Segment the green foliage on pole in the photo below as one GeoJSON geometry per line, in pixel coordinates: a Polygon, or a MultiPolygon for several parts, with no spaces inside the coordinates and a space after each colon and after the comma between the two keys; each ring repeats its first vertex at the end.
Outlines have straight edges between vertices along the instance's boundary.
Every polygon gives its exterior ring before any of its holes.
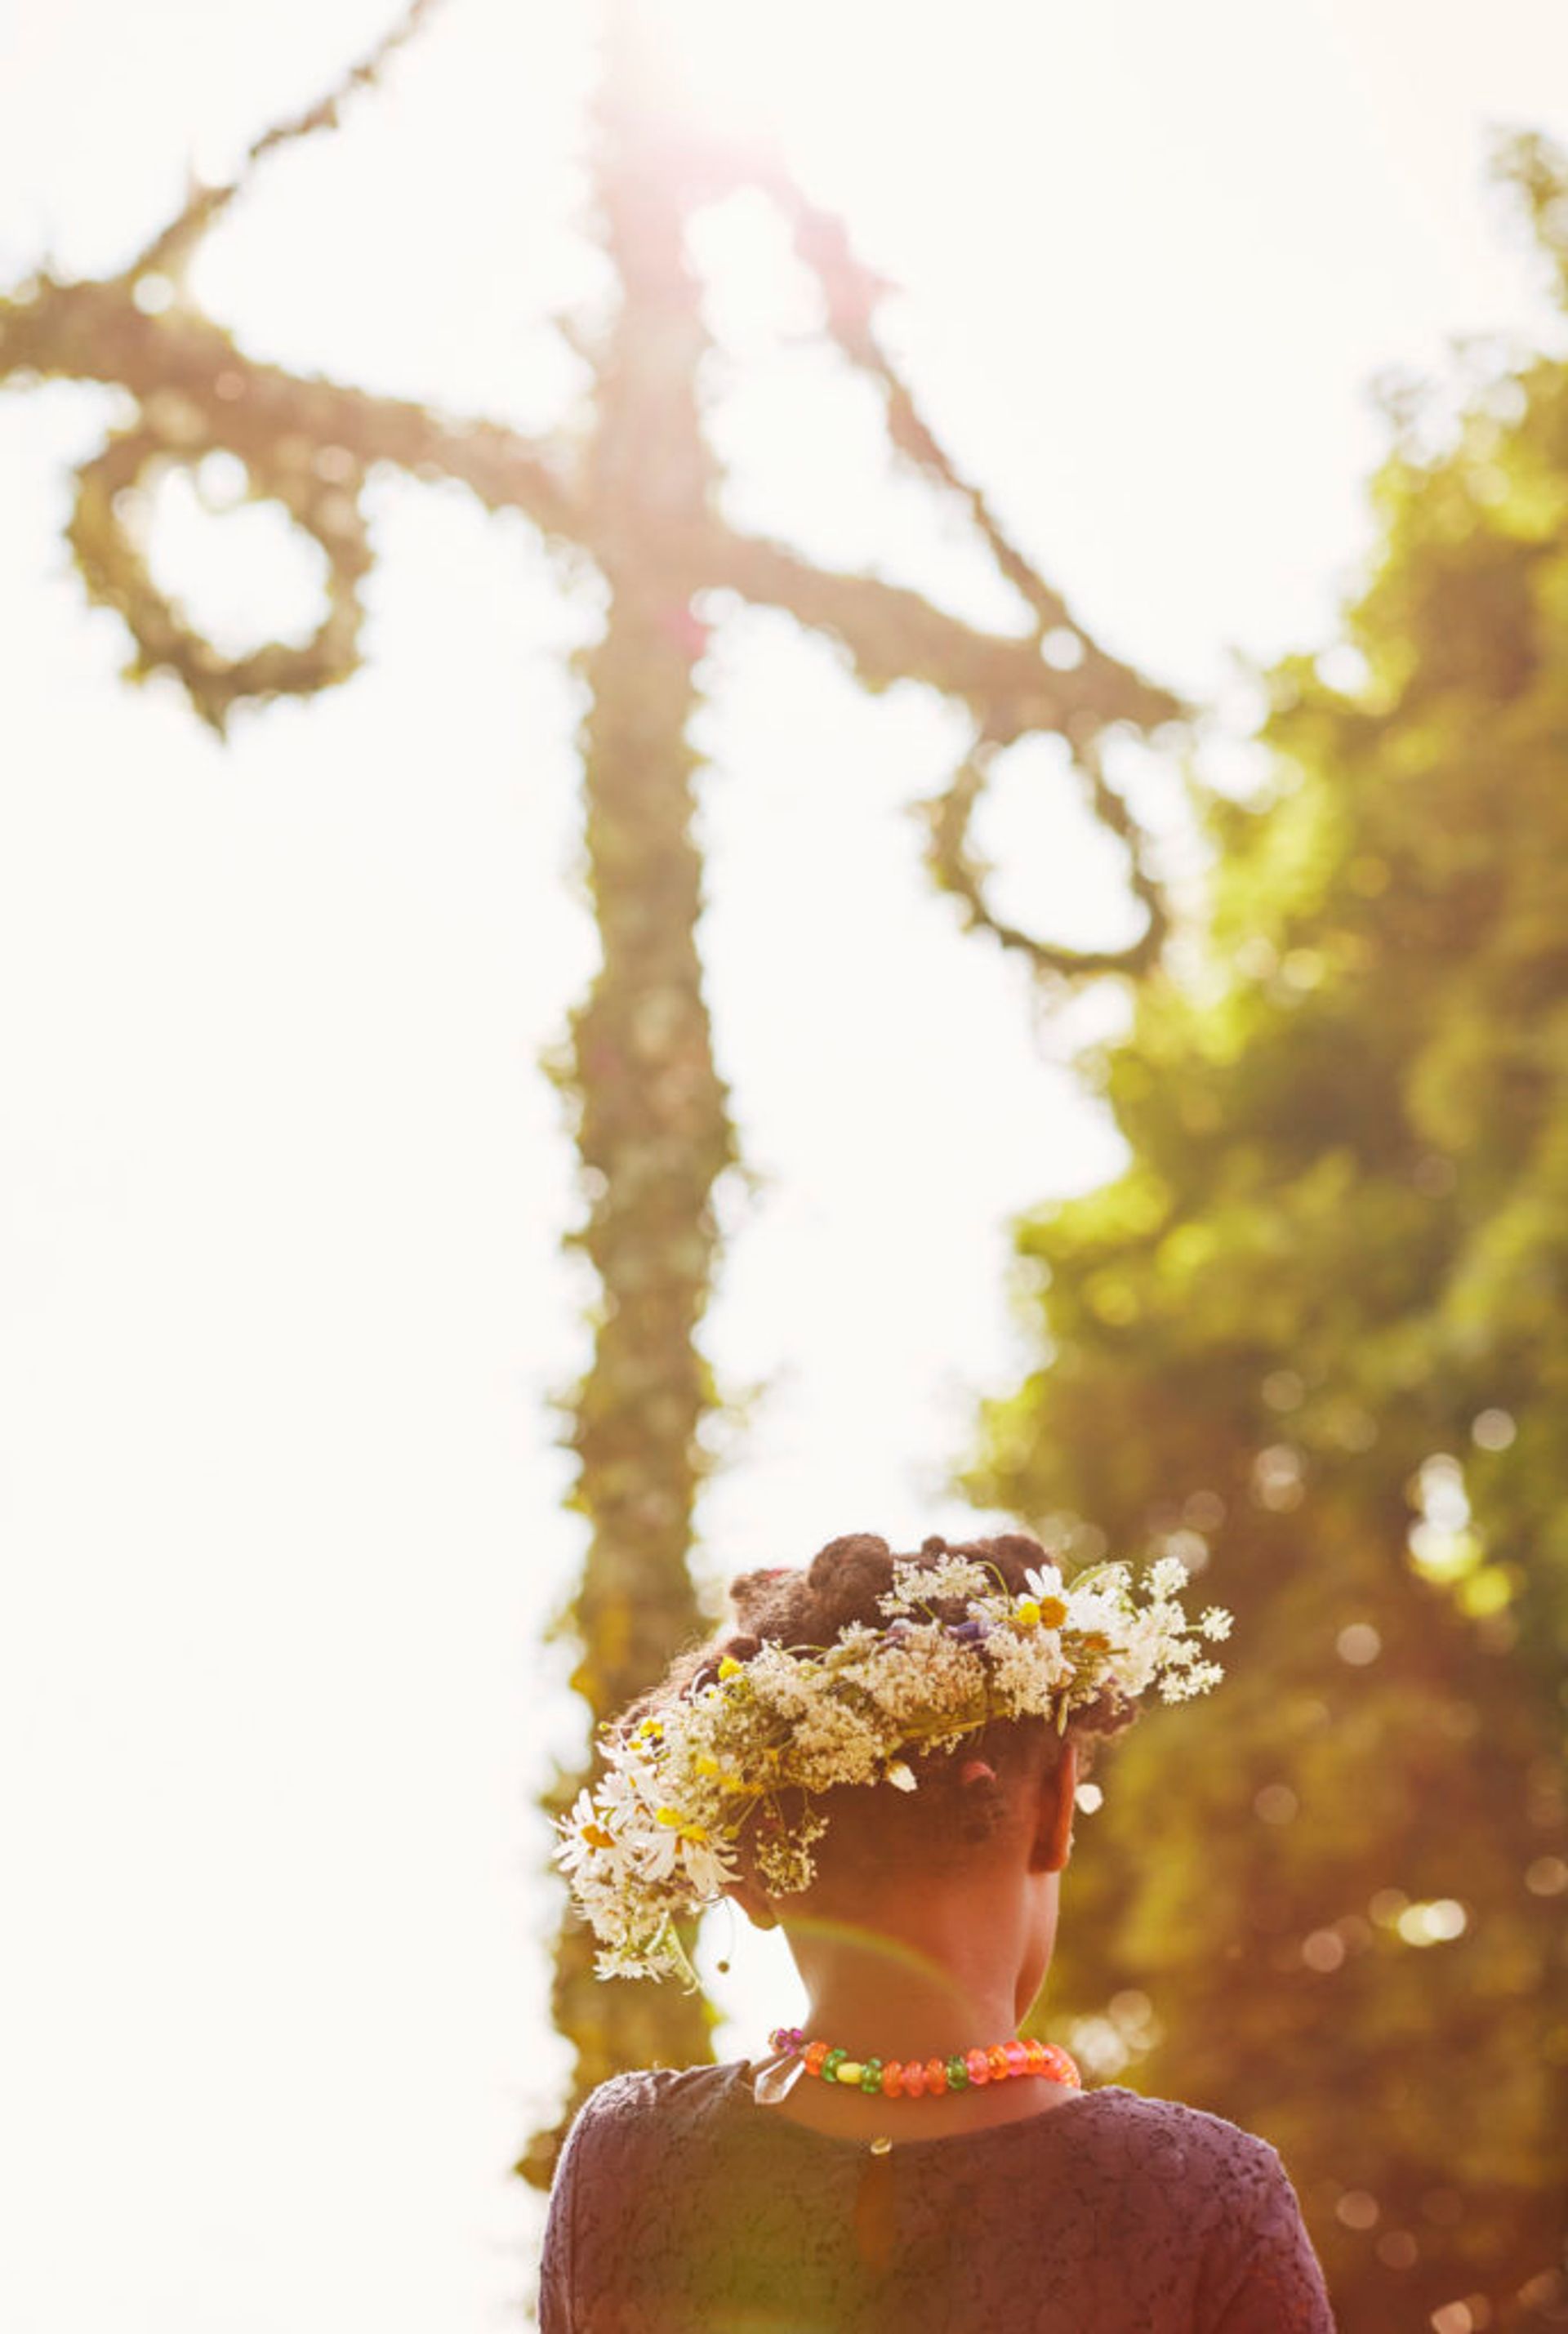
{"type": "MultiPolygon", "coordinates": [[[[1409,400],[1374,488],[1380,545],[1335,658],[1289,657],[1269,674],[1268,782],[1255,798],[1204,802],[1216,855],[1209,911],[1183,979],[1158,972],[1141,989],[1129,1031],[1088,1061],[1131,1154],[1108,1188],[1035,1212],[1018,1229],[1019,1300],[1040,1360],[1021,1388],[987,1406],[968,1489],[1082,1552],[1174,1548],[1237,1617],[1225,1689],[1135,1730],[1108,1764],[1103,1808],[1082,1819],[1052,1996],[1053,2022],[1085,2021],[1121,2078],[1184,2098],[1265,2132],[1285,2153],[1330,2275],[1342,2334],[1384,2334],[1478,2295],[1467,2325],[1555,2324],[1568,2300],[1560,2252],[1568,2158],[1568,1833],[1563,1787],[1568,1582],[1568,362],[1547,356],[1480,369],[1446,435],[1409,400]]],[[[1523,191],[1568,291],[1568,164],[1534,139],[1513,139],[1494,167],[1523,191]]]]}
{"type": "MultiPolygon", "coordinates": [[[[715,1067],[697,937],[703,870],[692,831],[697,757],[688,738],[706,629],[691,610],[690,547],[702,530],[715,467],[701,433],[695,383],[707,341],[684,250],[679,188],[661,168],[634,98],[635,46],[614,51],[596,110],[604,243],[623,296],[601,362],[587,499],[611,517],[600,556],[611,602],[602,637],[576,659],[588,698],[582,730],[587,880],[601,947],[601,963],[555,1071],[573,1123],[589,1213],[577,1239],[599,1282],[592,1367],[572,1396],[570,1440],[578,1461],[573,1502],[591,1527],[583,1574],[556,1625],[578,1648],[572,1683],[598,1722],[649,1685],[703,1625],[687,1562],[702,1461],[698,1428],[717,1397],[697,1340],[717,1258],[712,1186],[737,1154],[724,1088],[715,1067]]],[[[534,2136],[518,2169],[547,2187],[567,2125],[590,2088],[627,2066],[696,2063],[710,2056],[711,2008],[678,1990],[600,1981],[593,1934],[566,1908],[557,1943],[552,2004],[557,2026],[576,2048],[574,2076],[557,2124],[534,2136]]],[[[563,1812],[592,1765],[560,1778],[550,1805],[563,1812]]]]}

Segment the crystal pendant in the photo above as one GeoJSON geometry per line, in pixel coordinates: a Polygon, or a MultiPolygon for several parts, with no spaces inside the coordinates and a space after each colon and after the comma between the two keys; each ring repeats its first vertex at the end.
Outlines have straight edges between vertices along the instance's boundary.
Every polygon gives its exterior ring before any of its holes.
{"type": "Polygon", "coordinates": [[[778,2056],[765,2062],[755,2075],[753,2087],[755,2098],[759,2104],[766,2106],[778,2104],[788,2095],[803,2070],[803,2062],[794,2052],[778,2056]]]}

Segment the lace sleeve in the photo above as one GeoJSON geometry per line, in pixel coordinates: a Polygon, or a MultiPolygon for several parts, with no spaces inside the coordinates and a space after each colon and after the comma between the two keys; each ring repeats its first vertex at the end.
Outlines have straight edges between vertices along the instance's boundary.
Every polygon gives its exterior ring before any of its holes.
{"type": "Polygon", "coordinates": [[[1276,2150],[1259,2140],[1249,2152],[1236,2214],[1227,2217],[1226,2236],[1215,2243],[1205,2267],[1198,2323],[1203,2334],[1336,2334],[1323,2273],[1303,2222],[1296,2194],[1276,2150]]]}
{"type": "MultiPolygon", "coordinates": [[[[585,2294],[582,2271],[593,2257],[594,2185],[605,2186],[607,2143],[612,2149],[615,2136],[641,2078],[624,2074],[611,2077],[589,2094],[571,2124],[558,2160],[551,2191],[541,2255],[537,2316],[539,2334],[582,2334],[592,2305],[592,2280],[585,2294]],[[580,2252],[580,2196],[588,2213],[586,2254],[580,2252]]],[[[617,2184],[611,2171],[607,2185],[612,2196],[617,2184]]],[[[601,2202],[598,2220],[604,2222],[601,2202]]]]}
{"type": "Polygon", "coordinates": [[[558,2159],[551,2190],[542,2248],[537,2316],[539,2334],[574,2334],[573,2267],[574,2205],[576,2185],[581,2176],[588,2101],[571,2125],[558,2159]]]}

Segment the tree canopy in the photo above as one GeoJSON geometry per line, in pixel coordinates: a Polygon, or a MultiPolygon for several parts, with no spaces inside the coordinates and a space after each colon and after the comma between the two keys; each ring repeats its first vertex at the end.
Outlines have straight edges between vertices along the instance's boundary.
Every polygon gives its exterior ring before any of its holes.
{"type": "MultiPolygon", "coordinates": [[[[1568,2149],[1568,1847],[1562,1764],[1568,1586],[1568,362],[1482,355],[1446,423],[1435,391],[1390,400],[1395,439],[1373,485],[1378,547],[1330,653],[1285,657],[1267,674],[1266,783],[1246,800],[1206,792],[1201,815],[1214,854],[1207,911],[1187,956],[1144,979],[1127,1032],[1086,1058],[1130,1153],[1108,1188],[1033,1213],[1016,1231],[1019,1301],[1039,1363],[1019,1389],[987,1404],[967,1488],[1082,1554],[1174,1549],[1238,1616],[1223,1690],[1134,1731],[1110,1767],[1104,1808],[1082,1822],[1052,2004],[1112,2072],[1235,2117],[1276,2142],[1298,2182],[1346,2334],[1560,2322],[1568,2300],[1559,2250],[1568,2149]]],[[[1514,136],[1494,165],[1524,195],[1561,288],[1568,294],[1568,163],[1534,137],[1514,136]]]]}

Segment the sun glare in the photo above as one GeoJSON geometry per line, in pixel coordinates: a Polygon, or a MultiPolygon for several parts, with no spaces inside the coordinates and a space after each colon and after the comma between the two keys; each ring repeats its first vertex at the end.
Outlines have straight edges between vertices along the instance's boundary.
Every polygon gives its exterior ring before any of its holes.
{"type": "Polygon", "coordinates": [[[704,128],[769,143],[778,132],[781,92],[776,72],[779,42],[776,12],[771,23],[765,9],[735,6],[732,0],[641,0],[646,26],[682,109],[704,128]]]}
{"type": "MultiPolygon", "coordinates": [[[[672,101],[699,127],[743,143],[778,148],[789,163],[809,170],[817,161],[842,155],[843,137],[835,133],[835,119],[848,92],[887,87],[889,69],[911,31],[908,10],[896,13],[877,0],[791,0],[791,5],[736,5],[736,0],[641,0],[642,13],[669,80],[672,101]]],[[[874,158],[878,126],[874,113],[863,124],[867,158],[874,158]]]]}

